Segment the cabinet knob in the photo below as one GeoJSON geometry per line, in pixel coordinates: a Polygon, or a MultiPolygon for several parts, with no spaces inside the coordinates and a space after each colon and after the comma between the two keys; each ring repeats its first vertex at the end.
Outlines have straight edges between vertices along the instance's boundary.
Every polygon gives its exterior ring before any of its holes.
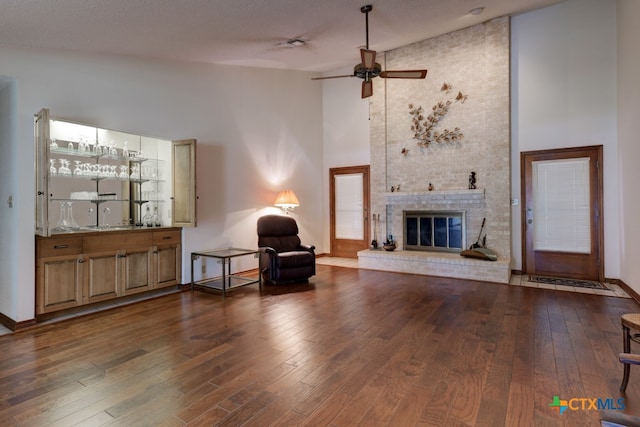
{"type": "Polygon", "coordinates": [[[78,258],[78,263],[83,263],[86,261],[82,258],[80,258],[79,260],[78,258]]]}

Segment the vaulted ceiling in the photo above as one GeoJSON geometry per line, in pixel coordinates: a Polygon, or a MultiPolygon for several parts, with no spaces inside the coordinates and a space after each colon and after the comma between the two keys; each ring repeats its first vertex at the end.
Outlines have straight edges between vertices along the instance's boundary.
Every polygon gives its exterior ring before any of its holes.
{"type": "Polygon", "coordinates": [[[558,3],[564,0],[361,0],[357,2],[346,0],[65,0],[0,0],[0,45],[15,47],[56,48],[89,52],[120,54],[188,61],[301,70],[323,72],[359,62],[358,48],[365,44],[365,18],[359,9],[366,4],[374,5],[369,17],[371,49],[384,51],[470,26],[500,16],[517,14],[558,3]],[[480,7],[485,8],[480,15],[471,15],[468,11],[480,7]],[[303,42],[297,48],[291,45],[300,43],[287,42],[296,39],[303,42]]]}

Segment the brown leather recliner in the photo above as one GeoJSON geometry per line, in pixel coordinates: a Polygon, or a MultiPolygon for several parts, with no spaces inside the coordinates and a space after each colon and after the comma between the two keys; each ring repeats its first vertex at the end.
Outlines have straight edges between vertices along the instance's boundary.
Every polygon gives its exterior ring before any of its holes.
{"type": "Polygon", "coordinates": [[[274,283],[301,280],[306,280],[315,274],[315,245],[303,245],[298,235],[298,227],[296,221],[292,217],[281,215],[267,215],[259,218],[257,224],[258,244],[260,255],[261,274],[268,280],[274,283]]]}

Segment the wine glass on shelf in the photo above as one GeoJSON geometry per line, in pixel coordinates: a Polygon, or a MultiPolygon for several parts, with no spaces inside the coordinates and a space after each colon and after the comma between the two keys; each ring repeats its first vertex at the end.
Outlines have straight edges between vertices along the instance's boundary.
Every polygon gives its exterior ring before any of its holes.
{"type": "Polygon", "coordinates": [[[74,165],[73,175],[77,177],[81,176],[82,174],[82,170],[81,161],[79,160],[74,160],[75,166],[74,165]]]}
{"type": "Polygon", "coordinates": [[[114,142],[112,139],[109,144],[109,155],[110,157],[117,158],[117,149],[114,144],[114,142]]]}
{"type": "Polygon", "coordinates": [[[57,159],[52,159],[54,158],[50,159],[50,174],[53,175],[57,175],[58,172],[55,166],[57,161],[57,159]]]}
{"type": "Polygon", "coordinates": [[[87,148],[86,137],[82,136],[79,141],[78,146],[78,151],[83,153],[87,151],[87,148]]]}
{"type": "Polygon", "coordinates": [[[60,159],[61,165],[58,170],[58,174],[67,176],[71,174],[71,171],[69,167],[69,160],[67,159],[60,159]]]}
{"type": "Polygon", "coordinates": [[[119,178],[125,180],[129,178],[128,169],[129,169],[127,165],[120,165],[119,167],[120,169],[119,178]]]}
{"type": "Polygon", "coordinates": [[[58,147],[58,145],[55,138],[51,138],[50,143],[50,149],[53,150],[57,149],[58,147]]]}

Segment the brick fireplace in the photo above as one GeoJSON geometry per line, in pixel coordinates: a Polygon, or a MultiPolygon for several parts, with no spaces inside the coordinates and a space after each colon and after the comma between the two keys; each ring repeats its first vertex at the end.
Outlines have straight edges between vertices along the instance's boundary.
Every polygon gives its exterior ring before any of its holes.
{"type": "Polygon", "coordinates": [[[371,182],[372,213],[381,215],[380,235],[393,235],[399,246],[394,252],[368,250],[359,252],[359,266],[365,268],[502,282],[509,282],[511,250],[509,78],[509,18],[503,17],[455,32],[380,54],[384,69],[412,69],[427,68],[429,72],[426,80],[374,79],[374,96],[370,98],[371,182]],[[498,262],[462,258],[456,251],[441,253],[405,250],[404,212],[424,210],[447,211],[463,211],[466,246],[476,241],[482,221],[486,216],[487,246],[498,254],[498,262]],[[427,112],[436,104],[452,98],[459,91],[466,96],[464,102],[453,102],[447,114],[438,125],[438,131],[459,128],[464,138],[452,143],[433,143],[423,147],[414,139],[408,105],[420,105],[427,112]],[[472,171],[477,175],[476,189],[469,189],[469,176],[472,171]],[[443,82],[453,90],[445,91],[443,82]]]}

